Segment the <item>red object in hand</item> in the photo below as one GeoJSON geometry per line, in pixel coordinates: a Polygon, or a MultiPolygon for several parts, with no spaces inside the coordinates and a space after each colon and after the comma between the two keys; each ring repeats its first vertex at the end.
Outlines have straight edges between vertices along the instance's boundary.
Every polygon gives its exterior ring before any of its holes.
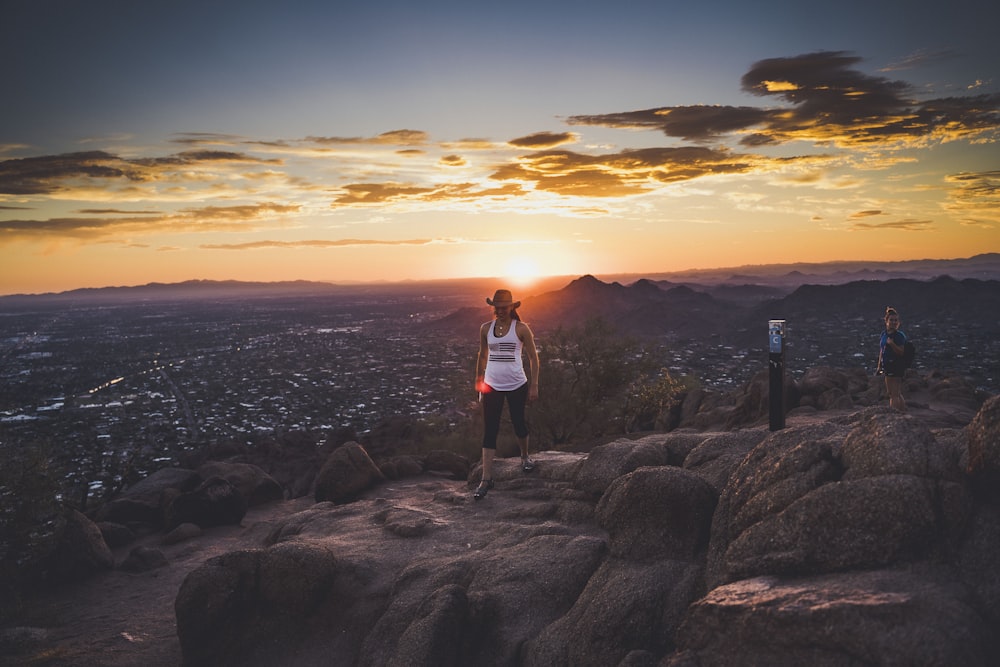
{"type": "Polygon", "coordinates": [[[479,379],[476,383],[476,388],[479,393],[487,393],[491,391],[490,387],[483,379],[479,379]]]}

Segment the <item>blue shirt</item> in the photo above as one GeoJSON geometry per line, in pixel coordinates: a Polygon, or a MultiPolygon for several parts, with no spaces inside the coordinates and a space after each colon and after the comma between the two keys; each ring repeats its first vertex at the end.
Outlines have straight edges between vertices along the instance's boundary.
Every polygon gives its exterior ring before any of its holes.
{"type": "Polygon", "coordinates": [[[896,354],[892,348],[887,343],[891,335],[893,341],[902,349],[906,341],[906,336],[902,331],[897,330],[891,334],[887,331],[883,332],[880,339],[880,359],[879,368],[890,375],[894,374],[897,370],[901,372],[902,368],[896,369],[896,363],[902,361],[902,356],[896,354]]]}

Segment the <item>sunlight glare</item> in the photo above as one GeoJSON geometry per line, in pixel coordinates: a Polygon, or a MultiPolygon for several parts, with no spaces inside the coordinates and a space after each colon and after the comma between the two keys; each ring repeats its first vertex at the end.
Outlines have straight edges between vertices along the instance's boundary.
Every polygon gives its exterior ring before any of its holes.
{"type": "Polygon", "coordinates": [[[505,267],[505,277],[515,285],[526,286],[531,284],[539,278],[539,268],[537,263],[531,258],[523,256],[518,256],[510,260],[505,267]]]}

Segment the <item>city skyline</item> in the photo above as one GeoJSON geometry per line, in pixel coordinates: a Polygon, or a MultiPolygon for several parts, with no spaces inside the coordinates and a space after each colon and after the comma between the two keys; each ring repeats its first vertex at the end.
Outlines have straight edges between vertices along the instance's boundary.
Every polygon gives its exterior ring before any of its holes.
{"type": "Polygon", "coordinates": [[[1000,10],[986,3],[953,2],[946,15],[929,3],[839,3],[835,13],[790,2],[713,2],[681,7],[661,2],[507,4],[481,7],[470,3],[181,2],[158,6],[116,0],[15,2],[0,32],[0,55],[16,65],[0,118],[0,295],[197,279],[364,281],[497,276],[517,282],[534,276],[661,272],[753,264],[863,260],[947,259],[1000,251],[1000,46],[992,33],[1000,10]]]}

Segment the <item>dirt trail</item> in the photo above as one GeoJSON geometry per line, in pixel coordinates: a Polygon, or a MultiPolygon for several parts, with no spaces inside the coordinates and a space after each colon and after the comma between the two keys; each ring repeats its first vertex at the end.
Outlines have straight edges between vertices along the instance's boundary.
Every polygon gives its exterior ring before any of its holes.
{"type": "Polygon", "coordinates": [[[97,575],[86,581],[41,595],[32,602],[31,609],[20,626],[45,629],[47,637],[36,649],[17,656],[3,656],[3,660],[13,660],[12,665],[95,667],[119,667],[180,665],[182,661],[174,614],[174,599],[186,575],[209,558],[234,550],[261,546],[252,537],[252,526],[301,510],[313,503],[310,497],[250,509],[241,525],[207,529],[200,537],[174,545],[161,545],[162,535],[150,535],[114,552],[116,563],[121,563],[131,550],[138,546],[150,546],[161,550],[169,562],[168,566],[141,573],[131,573],[117,569],[97,575]]]}

